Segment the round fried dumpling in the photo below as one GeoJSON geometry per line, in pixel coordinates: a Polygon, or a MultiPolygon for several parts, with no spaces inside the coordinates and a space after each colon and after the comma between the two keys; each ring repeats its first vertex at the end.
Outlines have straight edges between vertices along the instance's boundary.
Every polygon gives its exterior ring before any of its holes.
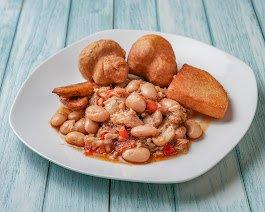
{"type": "Polygon", "coordinates": [[[132,74],[138,75],[143,77],[150,82],[161,87],[165,87],[169,85],[177,71],[177,66],[175,58],[174,52],[170,43],[165,39],[162,36],[151,34],[140,37],[135,43],[134,43],[129,53],[128,58],[129,72],[132,74]]]}

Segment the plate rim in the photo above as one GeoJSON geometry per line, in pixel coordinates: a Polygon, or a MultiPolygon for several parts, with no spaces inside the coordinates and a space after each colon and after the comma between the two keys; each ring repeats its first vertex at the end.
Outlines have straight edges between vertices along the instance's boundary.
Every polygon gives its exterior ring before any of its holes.
{"type": "Polygon", "coordinates": [[[95,177],[98,177],[106,179],[118,180],[132,182],[150,183],[161,184],[181,183],[184,182],[189,181],[200,176],[204,174],[210,170],[214,167],[229,154],[242,139],[248,131],[252,123],[256,113],[258,100],[258,90],[256,78],[255,74],[251,67],[243,61],[236,57],[214,46],[192,38],[177,34],[162,32],[158,31],[144,30],[120,29],[108,29],[110,30],[105,30],[94,33],[84,37],[76,41],[68,46],[61,49],[52,54],[47,58],[38,64],[33,70],[27,77],[20,87],[12,104],[11,109],[9,115],[9,124],[12,130],[19,140],[31,150],[38,154],[38,155],[59,166],[75,172],[95,177]],[[229,151],[219,160],[215,163],[198,173],[190,176],[182,180],[154,180],[136,179],[111,175],[101,174],[88,172],[80,170],[64,164],[53,159],[46,155],[41,153],[25,141],[19,134],[16,130],[13,123],[12,119],[14,107],[16,103],[17,99],[27,82],[38,70],[41,66],[49,60],[56,55],[77,44],[91,37],[102,34],[116,32],[116,33],[123,32],[127,32],[130,31],[147,34],[148,33],[158,34],[163,36],[164,35],[174,36],[184,38],[193,41],[199,42],[199,43],[218,51],[230,57],[240,63],[248,67],[248,72],[251,73],[255,85],[253,95],[255,95],[254,109],[249,120],[250,120],[245,130],[241,135],[239,140],[235,144],[230,146],[229,151]]]}

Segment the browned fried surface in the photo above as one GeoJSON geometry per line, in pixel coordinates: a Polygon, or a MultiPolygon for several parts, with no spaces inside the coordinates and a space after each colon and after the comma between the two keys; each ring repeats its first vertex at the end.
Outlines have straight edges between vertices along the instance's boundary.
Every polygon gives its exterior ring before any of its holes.
{"type": "Polygon", "coordinates": [[[60,97],[60,101],[64,104],[63,105],[69,109],[74,110],[80,110],[86,108],[87,104],[88,106],[89,101],[88,97],[76,97],[70,98],[64,97],[60,97]]]}
{"type": "Polygon", "coordinates": [[[128,67],[127,63],[124,58],[115,56],[116,55],[110,55],[105,57],[100,58],[96,65],[95,70],[93,74],[93,80],[98,83],[96,84],[103,85],[109,85],[113,83],[123,83],[127,77],[128,73],[128,67]]]}
{"type": "Polygon", "coordinates": [[[88,96],[92,94],[93,94],[94,88],[98,87],[97,86],[95,83],[87,82],[82,82],[84,83],[79,83],[66,86],[54,88],[52,92],[60,96],[67,97],[83,97],[88,96]]]}
{"type": "Polygon", "coordinates": [[[215,78],[205,71],[186,64],[184,64],[182,68],[174,78],[169,87],[168,86],[167,97],[173,99],[177,101],[183,105],[201,113],[211,116],[215,118],[223,118],[228,106],[228,97],[226,92],[222,86],[215,78]]]}
{"type": "Polygon", "coordinates": [[[162,37],[158,35],[150,34],[151,35],[146,35],[138,39],[133,45],[129,53],[128,58],[129,72],[136,75],[142,76],[152,83],[159,86],[164,87],[168,86],[172,80],[174,74],[176,74],[177,68],[174,52],[171,45],[167,40],[162,37]]]}
{"type": "Polygon", "coordinates": [[[111,83],[119,83],[123,82],[126,78],[129,70],[128,66],[125,60],[125,52],[118,43],[112,40],[98,40],[100,41],[93,42],[83,49],[79,57],[79,69],[84,78],[88,80],[94,80],[97,84],[102,85],[107,85],[111,83]]]}

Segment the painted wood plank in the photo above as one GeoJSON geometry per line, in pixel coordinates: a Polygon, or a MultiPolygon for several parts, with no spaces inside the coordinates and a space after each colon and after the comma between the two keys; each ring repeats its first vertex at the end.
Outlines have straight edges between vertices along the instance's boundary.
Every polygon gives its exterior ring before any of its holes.
{"type": "Polygon", "coordinates": [[[68,29],[69,33],[67,35],[67,44],[70,44],[90,34],[100,31],[113,28],[113,0],[107,0],[95,1],[91,0],[87,1],[82,1],[82,3],[78,0],[73,0],[72,3],[70,14],[69,24],[68,29]]]}
{"type": "Polygon", "coordinates": [[[30,72],[39,62],[59,49],[63,47],[65,40],[65,33],[67,26],[67,18],[69,5],[69,1],[56,1],[48,0],[44,1],[26,0],[23,5],[22,10],[9,60],[7,65],[4,79],[0,95],[0,151],[0,186],[1,190],[0,201],[0,205],[1,211],[40,211],[42,206],[43,199],[47,174],[48,162],[32,152],[21,143],[11,130],[8,123],[8,117],[11,105],[17,93],[19,88],[30,72]]]}
{"type": "Polygon", "coordinates": [[[263,33],[263,39],[265,36],[265,4],[264,0],[252,0],[252,5],[254,9],[255,14],[256,14],[259,24],[260,27],[263,33]]]}
{"type": "MultiPolygon", "coordinates": [[[[175,185],[175,189],[176,207],[177,211],[212,211],[223,210],[248,211],[248,203],[244,191],[244,186],[241,181],[236,157],[235,153],[232,152],[214,168],[202,176],[189,182],[178,184],[175,185]]],[[[191,0],[182,1],[182,0],[173,1],[169,0],[165,1],[158,1],[158,12],[161,31],[169,32],[187,36],[207,43],[211,43],[211,38],[207,24],[207,19],[204,10],[203,3],[198,1],[195,3],[191,0]]]]}
{"type": "MultiPolygon", "coordinates": [[[[44,211],[107,211],[109,206],[109,180],[92,177],[84,175],[64,169],[56,165],[51,163],[48,178],[45,198],[43,207],[44,211]]],[[[77,1],[72,1],[67,36],[67,45],[81,38],[97,31],[112,28],[113,21],[112,20],[113,16],[112,11],[113,8],[112,1],[81,1],[83,2],[77,1]]]]}
{"type": "Polygon", "coordinates": [[[175,211],[174,204],[174,199],[173,186],[169,184],[165,185],[161,184],[155,184],[124,182],[112,180],[111,182],[110,203],[110,211],[128,212],[143,211],[175,211]]]}
{"type": "Polygon", "coordinates": [[[148,0],[144,1],[138,0],[128,0],[130,1],[115,0],[114,3],[114,28],[131,29],[157,30],[158,30],[157,25],[156,13],[155,6],[155,0],[148,0]]]}
{"type": "Polygon", "coordinates": [[[51,212],[64,211],[108,211],[109,203],[109,180],[89,176],[78,173],[65,169],[54,164],[50,164],[50,168],[43,207],[43,211],[51,212]]]}
{"type": "Polygon", "coordinates": [[[246,197],[243,185],[238,173],[238,164],[234,162],[235,158],[234,154],[231,153],[226,157],[215,167],[204,175],[189,182],[178,184],[177,183],[175,187],[176,199],[176,207],[178,211],[250,211],[248,201],[246,197]]]}
{"type": "Polygon", "coordinates": [[[265,76],[264,72],[265,68],[265,44],[255,15],[250,1],[246,0],[239,1],[233,0],[216,1],[206,0],[205,5],[209,19],[209,23],[211,30],[213,39],[216,46],[238,57],[250,65],[255,73],[259,91],[258,105],[255,118],[249,130],[236,149],[238,154],[241,170],[251,209],[254,211],[264,211],[265,201],[265,149],[265,134],[264,130],[265,126],[265,76]]]}
{"type": "MultiPolygon", "coordinates": [[[[173,189],[172,185],[168,185],[146,184],[136,183],[117,181],[112,180],[110,188],[110,211],[175,211],[174,200],[174,196],[173,189]]],[[[157,25],[156,12],[155,1],[115,1],[115,15],[114,26],[117,28],[146,29],[154,30],[158,30],[157,25]]]]}
{"type": "Polygon", "coordinates": [[[161,31],[185,36],[201,41],[205,43],[211,44],[210,34],[207,25],[207,20],[204,11],[203,5],[201,1],[194,3],[194,1],[190,0],[185,1],[181,0],[171,1],[173,0],[158,0],[157,9],[157,13],[159,18],[158,22],[160,23],[160,27],[161,31]]]}
{"type": "Polygon", "coordinates": [[[1,0],[0,3],[0,33],[0,86],[1,88],[2,81],[9,56],[15,33],[17,24],[19,17],[23,1],[21,0],[1,0]]]}

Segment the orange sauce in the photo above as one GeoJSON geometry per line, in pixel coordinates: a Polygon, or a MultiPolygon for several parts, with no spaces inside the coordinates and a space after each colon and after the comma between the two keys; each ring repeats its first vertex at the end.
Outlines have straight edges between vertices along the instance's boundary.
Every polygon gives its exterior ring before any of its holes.
{"type": "MultiPolygon", "coordinates": [[[[208,116],[197,113],[193,113],[192,116],[200,125],[204,133],[206,133],[207,129],[209,128],[210,124],[214,119],[208,116]]],[[[178,153],[174,155],[170,156],[156,156],[158,157],[151,156],[149,160],[145,163],[141,163],[137,165],[141,165],[147,164],[151,162],[157,162],[172,159],[185,154],[188,154],[188,152],[186,153],[178,153]]],[[[113,159],[109,158],[107,154],[105,155],[101,155],[97,154],[97,155],[83,155],[86,157],[89,157],[106,161],[114,163],[122,163],[130,165],[132,165],[132,163],[129,163],[121,161],[119,158],[113,159]]],[[[67,143],[66,144],[74,148],[78,151],[80,151],[84,154],[84,152],[83,148],[77,147],[74,146],[67,143]]],[[[190,145],[192,145],[192,143],[197,141],[203,139],[203,135],[201,138],[192,140],[191,141],[190,145]]],[[[51,126],[63,137],[64,137],[59,131],[59,127],[55,127],[51,126]]]]}
{"type": "Polygon", "coordinates": [[[130,165],[135,164],[140,165],[144,165],[149,163],[162,161],[172,159],[180,156],[183,155],[187,154],[188,152],[186,153],[178,153],[174,155],[170,156],[161,156],[153,157],[155,156],[150,156],[150,158],[147,162],[143,163],[129,163],[125,161],[124,162],[118,158],[114,159],[110,159],[107,155],[88,155],[90,156],[84,155],[85,157],[89,157],[97,159],[114,163],[122,163],[130,165]]]}

